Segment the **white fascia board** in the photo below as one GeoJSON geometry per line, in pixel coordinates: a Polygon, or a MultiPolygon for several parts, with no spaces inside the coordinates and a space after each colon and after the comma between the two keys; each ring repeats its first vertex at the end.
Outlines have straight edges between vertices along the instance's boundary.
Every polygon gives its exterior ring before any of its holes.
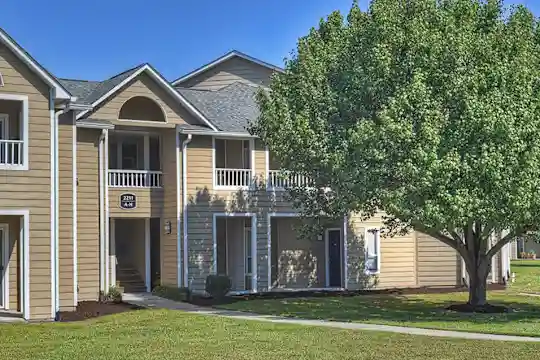
{"type": "Polygon", "coordinates": [[[55,98],[62,100],[71,100],[72,96],[67,91],[57,80],[46,71],[33,59],[17,44],[6,34],[2,31],[0,31],[0,41],[4,43],[12,52],[43,80],[51,87],[55,89],[55,98]]]}

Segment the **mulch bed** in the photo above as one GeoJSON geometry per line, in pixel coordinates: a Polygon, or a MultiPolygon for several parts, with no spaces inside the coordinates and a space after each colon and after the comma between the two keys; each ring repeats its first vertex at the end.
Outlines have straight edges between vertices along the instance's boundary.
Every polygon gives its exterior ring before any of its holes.
{"type": "MultiPolygon", "coordinates": [[[[221,299],[216,299],[209,297],[192,294],[188,302],[195,305],[202,306],[210,306],[230,304],[240,301],[259,299],[281,299],[294,298],[317,297],[345,297],[369,295],[405,295],[428,294],[440,294],[462,292],[467,292],[468,288],[464,286],[459,287],[444,287],[438,288],[430,287],[410,288],[392,289],[370,290],[354,290],[319,291],[315,290],[297,291],[274,291],[251,294],[237,295],[227,296],[221,299]]],[[[501,284],[489,284],[487,290],[503,290],[507,287],[501,284]]]]}
{"type": "Polygon", "coordinates": [[[62,322],[80,321],[96,317],[140,309],[140,307],[122,302],[118,303],[109,302],[87,301],[78,302],[78,305],[75,311],[62,311],[57,313],[57,321],[62,322]]]}

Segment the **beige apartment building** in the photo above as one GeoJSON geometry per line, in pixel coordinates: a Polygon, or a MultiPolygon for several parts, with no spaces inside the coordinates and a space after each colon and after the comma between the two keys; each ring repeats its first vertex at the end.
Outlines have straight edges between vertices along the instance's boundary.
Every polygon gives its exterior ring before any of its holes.
{"type": "MultiPolygon", "coordinates": [[[[234,292],[285,291],[299,289],[342,289],[393,288],[461,285],[464,280],[463,266],[456,252],[428,236],[414,232],[394,238],[381,237],[381,216],[363,222],[353,214],[337,222],[313,239],[298,237],[298,214],[285,199],[285,188],[306,180],[299,176],[283,174],[261,142],[246,131],[248,123],[257,119],[258,112],[254,97],[259,88],[268,85],[271,75],[282,69],[234,50],[171,83],[149,64],[143,64],[102,81],[62,79],[55,77],[38,63],[7,34],[0,30],[0,277],[0,311],[14,312],[29,320],[51,320],[61,310],[72,310],[80,301],[95,300],[111,286],[119,286],[127,292],[149,292],[155,284],[184,287],[203,292],[206,275],[225,272],[232,278],[234,292]]],[[[493,262],[492,282],[504,282],[510,268],[505,249],[493,262]]]]}

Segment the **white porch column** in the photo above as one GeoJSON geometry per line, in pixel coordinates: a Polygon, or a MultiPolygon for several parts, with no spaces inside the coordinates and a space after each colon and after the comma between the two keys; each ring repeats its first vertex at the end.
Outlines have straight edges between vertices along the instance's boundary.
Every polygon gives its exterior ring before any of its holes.
{"type": "Polygon", "coordinates": [[[145,281],[147,293],[151,291],[151,249],[150,226],[150,218],[144,218],[145,224],[145,281]]]}
{"type": "Polygon", "coordinates": [[[149,140],[149,136],[150,135],[146,134],[144,136],[144,170],[150,170],[150,161],[149,140]]]}
{"type": "Polygon", "coordinates": [[[116,267],[117,263],[116,250],[116,231],[115,227],[116,223],[115,218],[111,218],[110,221],[110,260],[109,258],[110,266],[110,282],[111,286],[116,286],[116,267]]]}

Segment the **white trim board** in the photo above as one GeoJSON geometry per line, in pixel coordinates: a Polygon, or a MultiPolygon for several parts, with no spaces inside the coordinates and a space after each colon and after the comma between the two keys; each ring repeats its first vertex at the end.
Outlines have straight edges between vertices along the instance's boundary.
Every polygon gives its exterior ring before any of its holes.
{"type": "Polygon", "coordinates": [[[250,212],[229,212],[225,213],[214,213],[212,219],[212,242],[213,246],[212,263],[212,273],[217,275],[217,217],[251,217],[251,223],[252,233],[251,231],[252,261],[251,288],[252,288],[251,292],[258,292],[258,284],[257,253],[257,214],[250,212]]]}
{"type": "Polygon", "coordinates": [[[6,223],[1,223],[0,228],[2,231],[2,238],[0,238],[0,246],[2,246],[2,257],[0,260],[0,264],[3,268],[2,273],[0,273],[0,281],[2,288],[2,303],[0,308],[5,310],[9,310],[9,304],[10,300],[9,273],[10,272],[9,265],[9,256],[10,246],[9,225],[6,223]]]}
{"type": "Polygon", "coordinates": [[[187,74],[173,81],[171,85],[175,86],[196,76],[232,58],[237,57],[248,61],[267,68],[279,72],[283,72],[283,69],[279,67],[263,61],[238,51],[233,50],[207,64],[202,66],[187,74]]]}
{"type": "MultiPolygon", "coordinates": [[[[165,90],[182,105],[193,115],[213,130],[217,132],[218,130],[209,120],[177,91],[160,75],[148,64],[145,64],[131,75],[108,92],[91,104],[93,108],[99,105],[126,85],[142,73],[145,72],[165,90]]],[[[81,119],[92,110],[85,110],[77,115],[77,119],[81,119]]]]}
{"type": "Polygon", "coordinates": [[[28,209],[0,209],[0,215],[7,216],[20,216],[19,249],[22,251],[19,251],[19,280],[20,284],[19,301],[24,320],[30,320],[30,262],[29,258],[30,252],[29,242],[30,220],[30,213],[28,209]]]}
{"type": "Polygon", "coordinates": [[[13,53],[46,83],[54,90],[56,99],[69,100],[72,98],[68,91],[50,74],[36,61],[18,44],[6,33],[0,28],[0,41],[6,45],[13,53]]]}
{"type": "MultiPolygon", "coordinates": [[[[29,99],[27,95],[10,94],[0,93],[0,100],[16,101],[20,101],[22,104],[22,110],[20,113],[21,118],[20,118],[21,138],[23,142],[23,146],[22,153],[23,161],[22,165],[0,165],[0,169],[5,170],[28,170],[29,166],[29,108],[29,99]]],[[[52,110],[53,116],[54,114],[54,110],[52,110]]],[[[52,133],[51,136],[52,139],[52,133]]]]}

